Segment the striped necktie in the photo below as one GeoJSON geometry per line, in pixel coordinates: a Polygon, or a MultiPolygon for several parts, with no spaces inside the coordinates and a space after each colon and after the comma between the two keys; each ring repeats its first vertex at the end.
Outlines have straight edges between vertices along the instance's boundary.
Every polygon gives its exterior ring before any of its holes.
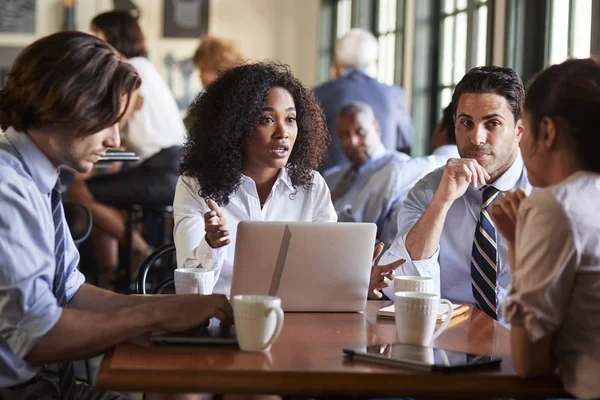
{"type": "Polygon", "coordinates": [[[332,203],[334,203],[338,200],[345,195],[356,178],[358,174],[358,167],[350,167],[348,171],[345,173],[343,177],[336,186],[331,196],[332,203]]]}
{"type": "Polygon", "coordinates": [[[472,249],[471,267],[472,291],[478,307],[491,317],[497,319],[496,285],[497,279],[497,237],[495,227],[488,211],[490,206],[497,197],[499,192],[497,189],[491,186],[487,186],[483,188],[483,198],[479,220],[476,227],[472,249]]]}
{"type": "MultiPolygon", "coordinates": [[[[53,292],[60,307],[66,307],[67,302],[65,280],[66,282],[67,272],[65,268],[65,264],[66,234],[68,233],[65,227],[64,210],[62,204],[60,179],[58,181],[51,193],[51,206],[55,231],[55,255],[56,263],[53,292]]],[[[58,369],[59,385],[62,398],[70,400],[76,398],[73,364],[69,361],[58,363],[58,369]]]]}

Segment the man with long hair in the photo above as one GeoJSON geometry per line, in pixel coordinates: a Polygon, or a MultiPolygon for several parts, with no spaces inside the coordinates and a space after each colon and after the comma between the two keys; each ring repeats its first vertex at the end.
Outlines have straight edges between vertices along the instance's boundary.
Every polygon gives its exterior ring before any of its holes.
{"type": "Polygon", "coordinates": [[[52,399],[121,398],[110,393],[103,396],[93,393],[92,387],[74,383],[71,360],[86,358],[100,353],[120,342],[157,330],[180,331],[192,328],[215,316],[228,323],[232,320],[232,309],[224,296],[122,296],[84,283],[84,278],[77,268],[79,255],[67,228],[61,198],[58,168],[66,166],[83,173],[89,172],[107,149],[120,145],[118,121],[126,110],[132,94],[141,84],[140,78],[132,67],[122,61],[114,48],[94,36],[78,32],[62,32],[37,40],[20,53],[8,74],[5,86],[0,92],[0,128],[7,133],[0,142],[0,399],[52,399]]]}

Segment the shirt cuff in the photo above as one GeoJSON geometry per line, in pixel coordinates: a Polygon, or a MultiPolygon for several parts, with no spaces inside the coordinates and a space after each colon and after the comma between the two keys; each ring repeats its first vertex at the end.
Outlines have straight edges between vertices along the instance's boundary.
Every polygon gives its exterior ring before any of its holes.
{"type": "Polygon", "coordinates": [[[4,339],[14,354],[23,359],[29,354],[38,341],[50,331],[58,321],[62,314],[62,308],[58,306],[57,301],[54,295],[49,289],[45,291],[40,291],[39,297],[35,298],[34,303],[29,306],[29,311],[19,323],[17,326],[7,326],[3,324],[1,331],[4,339]]]}
{"type": "Polygon", "coordinates": [[[528,307],[524,302],[519,300],[519,296],[511,290],[509,294],[506,298],[502,306],[502,311],[503,319],[508,323],[512,325],[519,326],[524,328],[530,341],[535,342],[555,332],[558,328],[554,323],[541,319],[532,307],[528,307]]]}
{"type": "MultiPolygon", "coordinates": [[[[395,275],[402,276],[424,276],[434,278],[435,283],[434,286],[436,294],[440,295],[440,268],[438,260],[439,254],[439,245],[434,254],[430,258],[418,260],[413,260],[410,256],[406,248],[405,242],[407,233],[395,240],[392,245],[379,261],[379,265],[385,265],[400,259],[405,259],[407,262],[395,270],[395,275]]],[[[394,299],[394,284],[382,290],[390,299],[394,299]]]]}

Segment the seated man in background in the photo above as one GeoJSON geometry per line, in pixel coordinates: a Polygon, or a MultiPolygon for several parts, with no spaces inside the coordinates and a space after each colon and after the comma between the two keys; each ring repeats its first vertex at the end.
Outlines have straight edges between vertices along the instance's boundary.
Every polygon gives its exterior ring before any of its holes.
{"type": "Polygon", "coordinates": [[[120,146],[117,123],[131,101],[132,93],[139,88],[141,81],[134,68],[120,59],[120,55],[109,45],[95,37],[81,32],[65,31],[40,39],[23,50],[14,62],[0,93],[0,128],[7,133],[0,141],[0,320],[0,399],[120,399],[120,395],[94,393],[92,387],[74,383],[72,361],[100,354],[121,341],[132,339],[155,330],[180,331],[190,329],[216,317],[227,323],[232,322],[232,309],[225,296],[126,296],[113,293],[84,283],[84,278],[77,268],[79,256],[68,229],[62,204],[58,168],[64,165],[86,174],[107,149],[120,146]],[[60,363],[54,369],[51,363],[60,363]]]}
{"type": "Polygon", "coordinates": [[[456,142],[454,120],[452,105],[450,104],[443,111],[442,118],[435,127],[432,133],[430,143],[431,155],[427,156],[413,158],[403,165],[402,172],[397,178],[402,181],[398,185],[401,189],[391,210],[383,223],[383,229],[381,240],[388,245],[393,242],[398,232],[398,214],[404,200],[415,184],[426,175],[436,169],[445,165],[449,158],[460,158],[456,142]]]}
{"type": "Polygon", "coordinates": [[[378,238],[382,233],[382,225],[402,188],[399,176],[402,172],[403,166],[410,157],[403,153],[388,149],[381,143],[381,130],[371,107],[363,102],[356,101],[345,105],[339,111],[337,117],[337,134],[345,155],[350,160],[350,165],[334,167],[324,172],[325,180],[331,192],[331,199],[337,214],[339,222],[372,222],[378,225],[378,238]]]}
{"type": "Polygon", "coordinates": [[[404,266],[396,270],[396,274],[432,276],[440,283],[441,295],[453,302],[475,304],[492,318],[497,319],[510,282],[510,268],[506,241],[498,235],[489,215],[489,206],[505,192],[521,189],[528,193],[531,188],[519,149],[519,143],[524,129],[520,114],[525,91],[520,78],[513,69],[499,67],[478,67],[469,71],[458,84],[453,92],[452,103],[455,113],[456,138],[461,158],[450,158],[444,167],[436,170],[419,181],[409,193],[398,215],[399,229],[397,238],[380,262],[384,263],[401,258],[408,260],[404,266]]]}
{"type": "Polygon", "coordinates": [[[377,39],[367,30],[356,28],[337,40],[335,44],[335,62],[332,68],[332,80],[315,88],[315,93],[324,111],[331,140],[324,170],[339,165],[344,165],[348,163],[337,135],[337,113],[340,108],[351,101],[363,101],[371,106],[381,129],[381,141],[388,150],[398,150],[409,153],[412,143],[413,129],[411,116],[405,107],[405,97],[403,89],[398,86],[389,86],[381,83],[367,74],[367,69],[376,63],[378,52],[378,46],[377,39]]]}

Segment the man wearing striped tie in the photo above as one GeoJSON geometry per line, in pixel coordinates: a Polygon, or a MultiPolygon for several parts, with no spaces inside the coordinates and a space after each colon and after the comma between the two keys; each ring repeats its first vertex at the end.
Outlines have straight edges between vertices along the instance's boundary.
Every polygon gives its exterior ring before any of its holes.
{"type": "Polygon", "coordinates": [[[146,334],[154,330],[181,331],[200,325],[213,316],[231,324],[233,310],[224,296],[123,296],[85,284],[83,275],[78,270],[79,255],[66,225],[61,199],[58,167],[67,166],[81,172],[88,172],[108,147],[119,147],[118,120],[126,111],[133,92],[140,86],[140,78],[133,68],[120,60],[119,54],[111,46],[91,35],[72,31],[62,32],[40,39],[23,50],[15,61],[0,92],[0,128],[7,133],[0,140],[0,399],[121,399],[121,395],[93,393],[92,387],[74,383],[72,360],[86,358],[100,353],[120,342],[146,334]]]}
{"type": "Polygon", "coordinates": [[[396,275],[414,275],[431,276],[437,279],[442,296],[456,303],[469,303],[479,308],[491,317],[502,322],[500,310],[510,282],[510,271],[507,245],[497,232],[489,215],[489,206],[505,192],[523,188],[527,194],[532,190],[518,147],[524,128],[521,118],[521,110],[524,93],[522,81],[513,69],[496,67],[478,67],[469,71],[457,85],[452,96],[457,143],[461,158],[452,158],[441,168],[424,177],[409,193],[398,215],[399,230],[396,239],[380,262],[384,264],[401,257],[408,261],[396,271],[396,275]]]}

